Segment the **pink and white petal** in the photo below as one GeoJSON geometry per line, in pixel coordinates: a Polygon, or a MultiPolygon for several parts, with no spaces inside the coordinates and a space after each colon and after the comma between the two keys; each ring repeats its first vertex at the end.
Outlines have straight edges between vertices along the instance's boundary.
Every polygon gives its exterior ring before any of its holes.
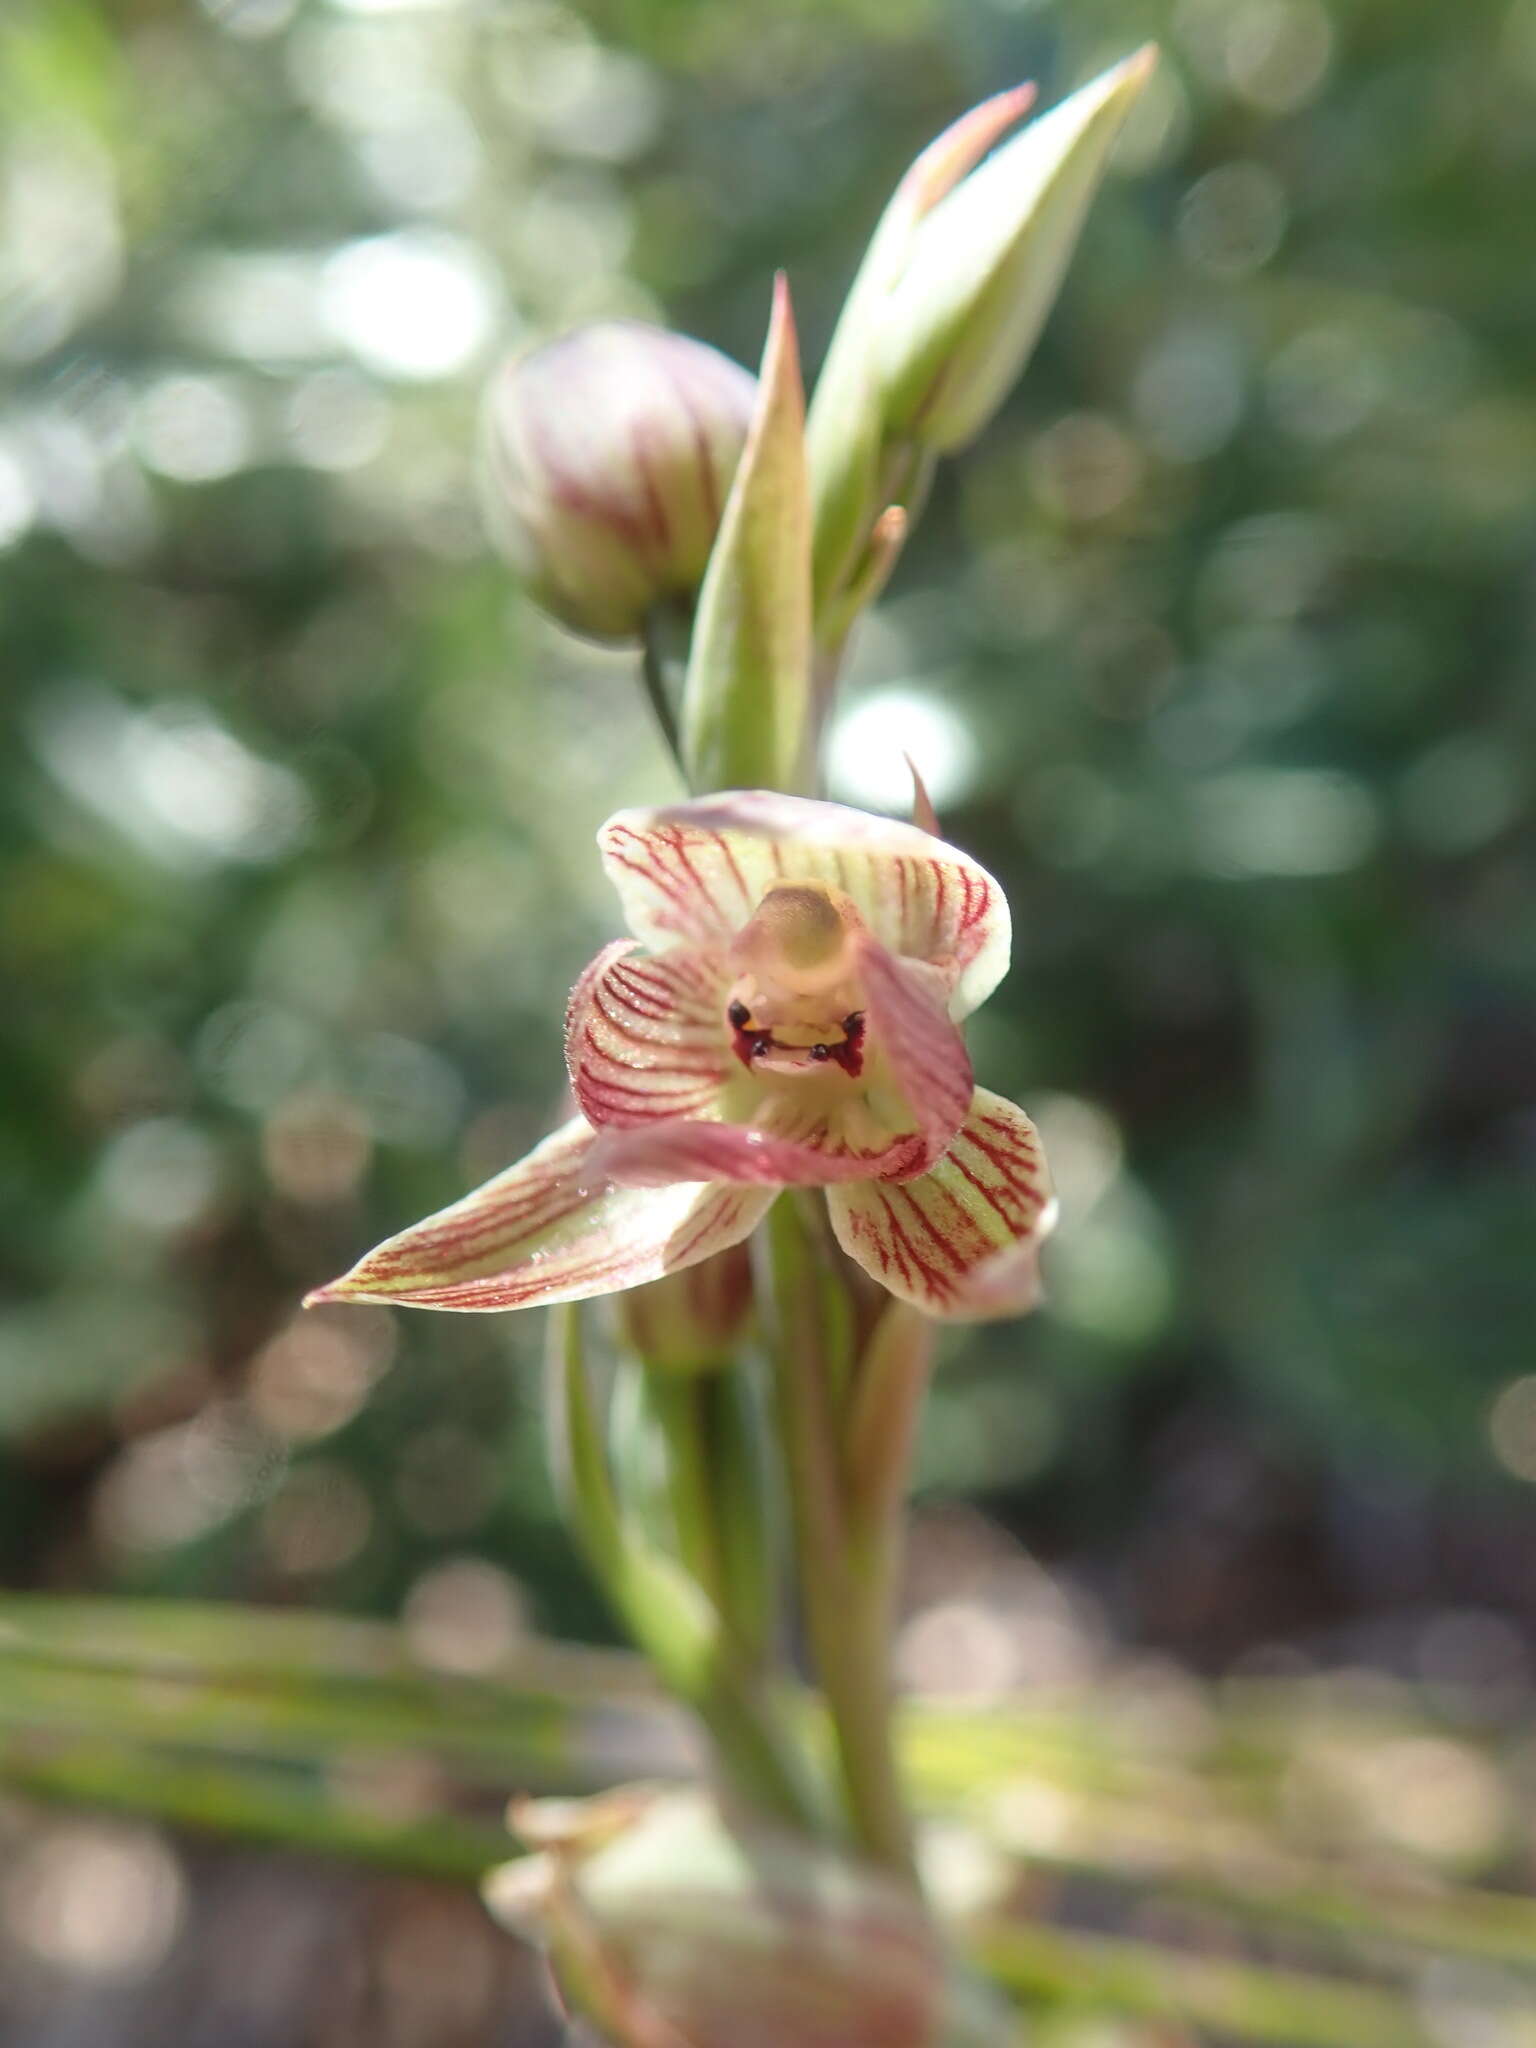
{"type": "Polygon", "coordinates": [[[461,1200],[379,1245],[342,1278],[312,1292],[307,1304],[336,1300],[393,1303],[456,1310],[501,1310],[604,1295],[681,1270],[744,1239],[771,1205],[772,1190],[695,1184],[643,1189],[610,1185],[593,1168],[598,1135],[583,1118],[575,1118],[521,1161],[461,1200]]]}
{"type": "Polygon", "coordinates": [[[728,971],[718,959],[685,948],[658,959],[647,956],[628,940],[615,942],[597,956],[574,987],[566,1012],[565,1059],[578,1106],[594,1125],[634,1125],[681,1118],[708,1118],[721,1114],[719,1099],[735,1068],[726,1016],[728,971]]]}
{"type": "Polygon", "coordinates": [[[923,1172],[944,1153],[970,1112],[974,1086],[971,1063],[960,1033],[945,1007],[945,982],[939,969],[896,957],[867,935],[856,942],[856,971],[863,995],[868,1045],[872,1061],[883,1065],[922,1141],[921,1154],[909,1173],[923,1172]]]}
{"type": "Polygon", "coordinates": [[[844,806],[764,791],[724,792],[663,809],[620,811],[599,832],[599,846],[632,933],[658,954],[680,945],[721,949],[755,911],[767,887],[780,880],[820,880],[844,889],[876,938],[892,952],[941,965],[950,978],[950,1012],[961,1018],[984,1000],[1007,970],[1010,941],[1009,911],[1000,886],[975,860],[919,827],[844,806]]]}
{"type": "Polygon", "coordinates": [[[945,1157],[923,1177],[900,1184],[872,1182],[829,1188],[828,1201],[834,1231],[843,1249],[887,1290],[934,1316],[954,1320],[985,1320],[1022,1313],[1038,1299],[1038,1249],[1054,1224],[1056,1207],[1040,1140],[1028,1116],[1005,1099],[978,1088],[968,1117],[945,1157]]]}

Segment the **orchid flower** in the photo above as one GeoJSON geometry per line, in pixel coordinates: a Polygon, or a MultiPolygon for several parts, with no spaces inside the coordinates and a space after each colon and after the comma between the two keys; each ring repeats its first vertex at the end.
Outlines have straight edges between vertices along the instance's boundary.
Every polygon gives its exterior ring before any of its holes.
{"type": "Polygon", "coordinates": [[[632,936],[605,947],[577,982],[567,1013],[567,1062],[579,1112],[524,1159],[457,1203],[392,1237],[310,1300],[369,1300],[460,1310],[506,1309],[610,1294],[688,1267],[745,1240],[785,1187],[824,1188],[833,1233],[845,1253],[890,1292],[938,1318],[977,1319],[1021,1313],[1038,1297],[1037,1250],[1055,1214],[1037,1132],[1022,1109],[975,1084],[959,1024],[996,986],[1008,966],[1010,919],[1001,888],[972,858],[920,828],[821,801],[751,790],[706,796],[660,810],[623,810],[603,825],[598,842],[632,936]]]}

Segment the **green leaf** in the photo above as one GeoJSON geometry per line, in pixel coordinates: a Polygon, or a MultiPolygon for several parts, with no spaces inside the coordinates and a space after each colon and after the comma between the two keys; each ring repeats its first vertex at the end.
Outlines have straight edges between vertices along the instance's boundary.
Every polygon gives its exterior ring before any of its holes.
{"type": "Polygon", "coordinates": [[[683,756],[690,784],[697,791],[739,787],[801,791],[806,785],[810,742],[811,586],[809,493],[804,432],[804,402],[795,332],[787,285],[778,278],[755,414],[700,595],[682,705],[683,756]]]}

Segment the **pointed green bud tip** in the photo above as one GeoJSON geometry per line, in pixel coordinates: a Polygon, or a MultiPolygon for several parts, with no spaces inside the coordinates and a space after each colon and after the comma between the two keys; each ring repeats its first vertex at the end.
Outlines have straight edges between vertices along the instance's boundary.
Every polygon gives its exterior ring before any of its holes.
{"type": "Polygon", "coordinates": [[[1035,119],[930,207],[912,229],[899,278],[884,301],[878,328],[879,375],[885,435],[907,435],[934,453],[951,453],[975,437],[1003,401],[1032,349],[1054,299],[1120,128],[1156,66],[1157,50],[1149,44],[1035,119]]]}
{"type": "MultiPolygon", "coordinates": [[[[709,2048],[935,2048],[946,2039],[946,1970],[939,1940],[917,1898],[904,1886],[785,1830],[728,1825],[698,1792],[658,1791],[617,1830],[578,1828],[562,1847],[534,1820],[540,1855],[491,1876],[485,1888],[490,1909],[524,1934],[534,1927],[549,1949],[560,1992],[570,2008],[624,2048],[658,2048],[662,2042],[709,2048]]],[[[526,1834],[524,1811],[513,1822],[526,1834]]]]}
{"type": "Polygon", "coordinates": [[[704,343],[637,322],[592,324],[510,359],[491,379],[483,414],[483,497],[491,533],[539,606],[579,633],[607,641],[638,638],[647,612],[660,601],[693,599],[700,585],[753,413],[757,383],[749,372],[704,343]]]}

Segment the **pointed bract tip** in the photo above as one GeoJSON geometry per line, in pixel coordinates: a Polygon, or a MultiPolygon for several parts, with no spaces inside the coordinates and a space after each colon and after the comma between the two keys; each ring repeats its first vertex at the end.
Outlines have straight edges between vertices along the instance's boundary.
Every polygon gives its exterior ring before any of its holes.
{"type": "Polygon", "coordinates": [[[1038,93],[1033,82],[1025,82],[989,97],[955,121],[916,158],[897,192],[910,203],[910,218],[921,219],[950,191],[1031,107],[1038,93]]]}
{"type": "Polygon", "coordinates": [[[749,445],[760,441],[777,406],[788,396],[803,415],[804,395],[796,322],[787,274],[778,270],[774,278],[770,316],[761,365],[755,411],[749,430],[749,445]]]}
{"type": "Polygon", "coordinates": [[[911,774],[913,785],[912,821],[915,826],[935,837],[942,837],[936,812],[923,778],[911,753],[904,751],[904,758],[911,774]]]}
{"type": "Polygon", "coordinates": [[[344,1279],[338,1279],[313,1289],[304,1295],[300,1306],[305,1310],[348,1298],[344,1279]]]}
{"type": "Polygon", "coordinates": [[[1120,68],[1123,76],[1144,82],[1156,68],[1160,59],[1160,46],[1154,41],[1149,41],[1125,59],[1120,68]]]}
{"type": "Polygon", "coordinates": [[[893,504],[884,511],[875,522],[872,531],[872,539],[882,551],[895,552],[904,544],[910,522],[910,515],[904,505],[893,504]]]}
{"type": "Polygon", "coordinates": [[[776,341],[798,360],[797,330],[789,281],[786,271],[780,270],[775,273],[768,341],[765,353],[765,361],[773,356],[776,341]]]}

